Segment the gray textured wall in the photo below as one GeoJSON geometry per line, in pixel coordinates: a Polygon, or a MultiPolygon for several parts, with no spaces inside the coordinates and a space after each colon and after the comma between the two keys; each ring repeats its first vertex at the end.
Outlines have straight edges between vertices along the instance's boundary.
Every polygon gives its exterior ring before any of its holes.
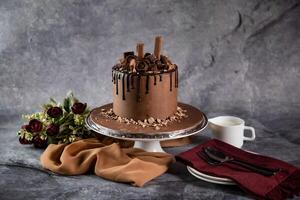
{"type": "Polygon", "coordinates": [[[122,1],[112,0],[108,1],[85,0],[0,0],[0,115],[34,111],[51,96],[61,99],[68,90],[73,90],[78,97],[92,106],[98,106],[111,100],[111,68],[124,51],[134,49],[137,41],[145,41],[146,50],[153,51],[153,38],[158,34],[163,36],[165,41],[164,50],[180,68],[180,100],[198,106],[208,113],[221,113],[255,117],[264,120],[274,120],[280,118],[300,118],[300,1],[223,0],[215,1],[170,1],[122,1]]]}

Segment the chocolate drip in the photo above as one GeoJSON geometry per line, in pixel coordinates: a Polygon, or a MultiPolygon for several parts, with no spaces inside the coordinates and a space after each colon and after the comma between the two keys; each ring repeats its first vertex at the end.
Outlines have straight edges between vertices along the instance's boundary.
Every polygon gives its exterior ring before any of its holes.
{"type": "Polygon", "coordinates": [[[175,75],[175,88],[178,88],[178,70],[176,66],[175,75]]]}
{"type": "MultiPolygon", "coordinates": [[[[146,80],[145,87],[145,94],[148,94],[150,89],[151,77],[153,76],[154,85],[157,85],[158,77],[156,76],[159,76],[159,82],[163,81],[163,74],[167,75],[166,73],[154,74],[156,73],[146,74],[145,75],[138,73],[133,73],[135,74],[129,73],[122,73],[118,71],[113,70],[112,73],[112,81],[115,85],[116,95],[118,95],[120,91],[119,90],[119,85],[121,84],[120,88],[122,93],[122,99],[125,100],[126,98],[126,92],[130,92],[132,88],[133,89],[136,89],[136,98],[137,102],[141,102],[141,80],[146,80]],[[145,77],[145,79],[142,79],[142,77],[145,77]],[[135,76],[136,78],[136,83],[135,80],[135,76]]],[[[170,92],[173,91],[173,87],[178,89],[178,69],[176,65],[174,70],[168,72],[170,77],[170,84],[169,88],[170,92]],[[173,72],[175,77],[173,79],[173,72]]]]}
{"type": "Polygon", "coordinates": [[[126,76],[126,84],[127,92],[130,92],[130,76],[132,75],[128,74],[126,76]]]}
{"type": "Polygon", "coordinates": [[[118,77],[116,77],[117,76],[119,75],[117,73],[115,76],[116,89],[116,95],[118,95],[118,81],[119,83],[118,77]]]}
{"type": "Polygon", "coordinates": [[[173,72],[172,72],[168,75],[170,75],[170,91],[172,91],[172,76],[173,72]]]}
{"type": "Polygon", "coordinates": [[[134,86],[134,77],[135,76],[131,75],[131,80],[130,78],[131,84],[131,89],[132,89],[136,88],[134,86]]]}
{"type": "Polygon", "coordinates": [[[116,74],[113,70],[113,74],[112,72],[113,76],[113,83],[116,84],[116,74]]]}
{"type": "Polygon", "coordinates": [[[137,93],[136,91],[137,97],[137,102],[140,102],[141,101],[140,92],[140,87],[141,77],[139,74],[137,77],[137,93]]]}
{"type": "Polygon", "coordinates": [[[149,92],[149,75],[147,75],[146,78],[146,94],[150,93],[149,92]]]}
{"type": "Polygon", "coordinates": [[[122,99],[125,100],[125,73],[123,73],[122,78],[122,99]]]}

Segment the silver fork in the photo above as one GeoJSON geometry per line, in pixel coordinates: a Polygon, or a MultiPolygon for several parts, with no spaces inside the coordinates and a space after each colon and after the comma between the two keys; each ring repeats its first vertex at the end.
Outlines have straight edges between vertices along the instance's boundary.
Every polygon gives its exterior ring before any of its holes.
{"type": "Polygon", "coordinates": [[[210,158],[205,154],[201,151],[200,151],[196,153],[198,156],[199,157],[208,163],[208,164],[213,165],[220,165],[220,162],[214,160],[210,158]]]}

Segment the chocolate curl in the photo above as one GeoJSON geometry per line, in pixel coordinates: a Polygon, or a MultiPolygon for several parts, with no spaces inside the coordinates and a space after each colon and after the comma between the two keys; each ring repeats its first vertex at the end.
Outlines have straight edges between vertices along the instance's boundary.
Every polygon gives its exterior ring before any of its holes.
{"type": "Polygon", "coordinates": [[[129,64],[130,68],[130,71],[135,72],[136,72],[136,63],[135,59],[131,59],[129,64]]]}
{"type": "Polygon", "coordinates": [[[139,59],[142,59],[144,55],[144,44],[142,43],[138,43],[136,49],[138,56],[139,59]]]}
{"type": "Polygon", "coordinates": [[[154,54],[158,60],[159,58],[160,60],[160,56],[162,45],[162,38],[161,36],[157,36],[155,39],[154,54]]]}
{"type": "Polygon", "coordinates": [[[124,59],[125,59],[129,56],[134,56],[134,52],[132,51],[130,52],[124,52],[123,56],[124,54],[124,59]]]}

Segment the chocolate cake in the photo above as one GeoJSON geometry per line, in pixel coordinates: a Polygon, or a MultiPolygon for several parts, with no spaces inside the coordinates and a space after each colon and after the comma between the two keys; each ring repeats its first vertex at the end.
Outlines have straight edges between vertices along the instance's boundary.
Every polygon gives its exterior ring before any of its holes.
{"type": "Polygon", "coordinates": [[[159,120],[164,120],[173,116],[178,111],[177,102],[178,74],[178,68],[176,64],[173,64],[167,56],[161,54],[162,42],[162,37],[155,37],[154,53],[144,53],[144,43],[137,43],[137,55],[133,52],[125,52],[123,57],[112,69],[113,95],[113,113],[117,116],[131,120],[132,119],[136,121],[142,121],[150,119],[159,120]]]}
{"type": "Polygon", "coordinates": [[[173,64],[167,56],[161,54],[162,42],[162,37],[155,37],[154,53],[144,53],[144,44],[138,42],[136,52],[125,52],[122,59],[112,68],[113,96],[113,103],[107,104],[92,110],[87,121],[92,130],[111,137],[144,138],[161,136],[168,140],[174,137],[186,137],[186,134],[194,134],[193,131],[203,129],[207,124],[207,118],[201,111],[194,107],[183,103],[177,102],[178,76],[178,68],[176,64],[173,64]]]}

